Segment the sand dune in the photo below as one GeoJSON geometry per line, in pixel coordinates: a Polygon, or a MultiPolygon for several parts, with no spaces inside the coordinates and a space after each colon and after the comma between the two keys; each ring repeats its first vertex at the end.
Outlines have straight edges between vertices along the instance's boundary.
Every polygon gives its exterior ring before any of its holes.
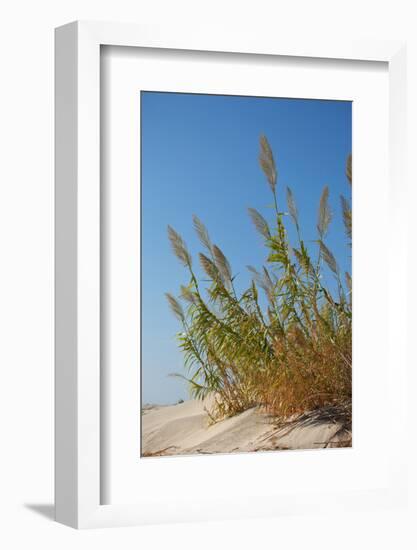
{"type": "Polygon", "coordinates": [[[213,423],[206,410],[210,410],[210,401],[189,400],[183,403],[171,406],[146,406],[142,412],[142,452],[143,456],[201,454],[259,451],[286,449],[309,449],[331,447],[346,445],[352,436],[341,429],[341,424],[328,420],[324,411],[315,411],[297,418],[292,423],[278,428],[274,418],[264,413],[257,406],[238,415],[213,423]]]}

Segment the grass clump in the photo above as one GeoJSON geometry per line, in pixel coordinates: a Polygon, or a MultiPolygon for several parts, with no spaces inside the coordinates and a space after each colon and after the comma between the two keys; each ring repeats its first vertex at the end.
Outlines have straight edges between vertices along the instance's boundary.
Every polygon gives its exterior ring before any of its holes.
{"type": "MultiPolygon", "coordinates": [[[[255,228],[261,236],[266,250],[266,264],[259,269],[248,266],[252,281],[246,290],[240,294],[236,292],[232,267],[220,247],[213,243],[205,226],[197,216],[193,216],[193,225],[203,248],[198,260],[204,273],[204,282],[198,280],[191,256],[183,239],[172,227],[168,227],[168,236],[174,253],[189,273],[187,284],[181,287],[179,295],[166,294],[170,308],[183,327],[176,337],[184,356],[186,375],[179,375],[188,380],[193,398],[203,398],[209,394],[215,395],[215,414],[220,417],[236,414],[258,404],[282,419],[326,406],[349,420],[351,416],[352,306],[351,275],[341,273],[336,259],[326,243],[326,237],[333,216],[329,204],[329,188],[324,186],[319,202],[317,222],[317,240],[311,253],[302,237],[296,201],[290,187],[285,190],[286,210],[279,206],[277,189],[278,175],[273,153],[266,137],[260,139],[260,163],[273,197],[274,221],[271,227],[261,213],[250,207],[248,212],[255,228]],[[330,273],[335,280],[334,290],[325,285],[323,271],[330,273]],[[287,228],[288,222],[295,225],[296,242],[290,243],[287,228]],[[260,291],[266,296],[261,299],[260,291]]],[[[352,219],[349,201],[341,196],[342,213],[349,246],[351,243],[352,219]]],[[[353,181],[350,155],[345,168],[348,181],[353,181]]]]}

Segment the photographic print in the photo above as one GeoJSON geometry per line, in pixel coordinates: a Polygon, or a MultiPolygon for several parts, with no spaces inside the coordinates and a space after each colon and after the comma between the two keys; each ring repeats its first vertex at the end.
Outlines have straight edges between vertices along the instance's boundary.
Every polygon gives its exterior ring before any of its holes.
{"type": "Polygon", "coordinates": [[[352,102],[344,101],[215,95],[141,91],[141,381],[140,410],[142,457],[352,447],[352,287],[351,268],[352,246],[352,102]]]}

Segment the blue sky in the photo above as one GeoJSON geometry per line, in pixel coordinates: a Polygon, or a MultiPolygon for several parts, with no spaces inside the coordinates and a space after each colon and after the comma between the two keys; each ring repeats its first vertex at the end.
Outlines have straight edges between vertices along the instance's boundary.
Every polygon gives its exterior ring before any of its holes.
{"type": "Polygon", "coordinates": [[[350,190],[345,175],[346,156],[351,152],[351,102],[141,92],[142,183],[142,403],[172,403],[189,397],[186,384],[177,378],[169,377],[170,373],[183,372],[182,357],[174,338],[180,326],[169,310],[164,295],[167,291],[177,295],[180,284],[188,284],[188,274],[171,252],[166,232],[168,223],[184,237],[196,265],[201,247],[192,227],[192,215],[196,214],[207,225],[212,241],[222,249],[230,261],[238,288],[246,288],[250,283],[247,264],[259,268],[265,263],[266,251],[247,214],[247,207],[256,207],[268,220],[273,221],[271,192],[258,164],[259,136],[265,134],[273,150],[278,170],[278,203],[285,212],[285,186],[291,187],[298,207],[302,235],[306,243],[316,238],[317,209],[323,185],[328,185],[334,218],[326,242],[336,257],[342,270],[350,270],[350,253],[347,246],[340,209],[340,193],[350,198],[350,190]]]}

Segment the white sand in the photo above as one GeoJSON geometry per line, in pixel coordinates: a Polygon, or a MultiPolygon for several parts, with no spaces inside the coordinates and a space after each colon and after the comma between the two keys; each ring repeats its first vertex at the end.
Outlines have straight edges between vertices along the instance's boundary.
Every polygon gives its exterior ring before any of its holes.
{"type": "Polygon", "coordinates": [[[279,449],[310,449],[336,446],[349,438],[349,434],[337,434],[341,426],[328,420],[317,418],[317,413],[312,417],[303,418],[288,427],[277,429],[273,418],[263,413],[256,407],[237,415],[213,424],[207,412],[211,402],[191,400],[172,406],[147,406],[142,413],[143,446],[142,451],[144,455],[167,455],[209,453],[221,453],[259,451],[279,449]]]}

